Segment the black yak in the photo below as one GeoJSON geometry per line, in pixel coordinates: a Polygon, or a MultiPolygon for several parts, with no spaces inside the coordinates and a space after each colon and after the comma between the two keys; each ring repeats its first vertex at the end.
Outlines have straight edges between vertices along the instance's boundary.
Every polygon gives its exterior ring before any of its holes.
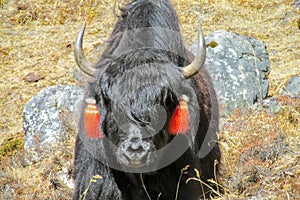
{"type": "Polygon", "coordinates": [[[185,48],[180,31],[178,18],[172,4],[167,0],[134,0],[121,8],[121,13],[105,49],[99,60],[95,65],[91,65],[84,56],[82,44],[85,25],[81,29],[75,43],[75,59],[81,70],[90,76],[79,120],[79,129],[76,142],[74,168],[75,191],[73,199],[134,200],[196,200],[205,196],[207,199],[215,188],[208,180],[215,179],[218,174],[218,163],[220,159],[220,151],[217,143],[218,135],[218,106],[216,96],[208,74],[203,67],[206,53],[203,35],[200,28],[198,49],[195,56],[185,48]],[[202,182],[196,181],[200,177],[202,182]]]}

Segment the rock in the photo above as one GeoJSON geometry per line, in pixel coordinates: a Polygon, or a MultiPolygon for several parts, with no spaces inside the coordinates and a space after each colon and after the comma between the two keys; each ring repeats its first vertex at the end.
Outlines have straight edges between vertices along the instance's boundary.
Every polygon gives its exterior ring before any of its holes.
{"type": "Polygon", "coordinates": [[[280,112],[281,109],[280,104],[278,100],[278,97],[270,97],[272,98],[267,98],[260,102],[253,105],[252,107],[254,110],[265,111],[270,114],[272,114],[280,112]]]}
{"type": "Polygon", "coordinates": [[[24,138],[24,148],[28,153],[29,157],[27,158],[31,161],[39,160],[40,156],[51,147],[52,144],[59,141],[62,137],[62,131],[63,127],[62,120],[60,114],[63,112],[67,112],[72,113],[71,117],[76,118],[76,114],[78,111],[79,105],[82,100],[84,92],[83,89],[75,86],[63,85],[59,85],[55,86],[52,86],[45,89],[40,92],[35,96],[27,103],[23,112],[24,125],[23,126],[25,135],[24,138]]]}
{"type": "Polygon", "coordinates": [[[30,73],[26,75],[23,79],[24,80],[28,82],[38,82],[40,80],[46,78],[42,75],[40,75],[33,73],[35,72],[30,72],[30,73]]]}
{"type": "Polygon", "coordinates": [[[295,6],[298,11],[300,10],[300,0],[295,0],[295,6]]]}
{"type": "Polygon", "coordinates": [[[300,76],[292,76],[285,84],[283,88],[281,88],[280,93],[282,95],[286,95],[292,98],[300,98],[300,76]]]}
{"type": "MultiPolygon", "coordinates": [[[[253,38],[248,37],[220,30],[218,30],[206,37],[205,39],[207,46],[207,56],[205,64],[208,71],[213,81],[218,97],[220,106],[222,111],[221,115],[226,116],[234,109],[240,106],[247,105],[251,105],[267,97],[269,85],[267,77],[270,72],[270,64],[267,50],[265,44],[253,38]]],[[[197,41],[189,48],[194,54],[197,47],[197,41]]]]}

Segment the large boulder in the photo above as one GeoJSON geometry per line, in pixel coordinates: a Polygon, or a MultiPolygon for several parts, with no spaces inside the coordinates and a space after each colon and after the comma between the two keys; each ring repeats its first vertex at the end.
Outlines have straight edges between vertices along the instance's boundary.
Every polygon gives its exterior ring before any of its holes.
{"type": "MultiPolygon", "coordinates": [[[[208,45],[207,50],[207,56],[205,64],[208,71],[213,81],[219,100],[221,111],[221,115],[226,115],[236,108],[245,105],[251,105],[267,97],[269,84],[267,77],[270,72],[270,65],[268,53],[265,44],[255,39],[234,33],[227,32],[222,30],[219,30],[214,32],[205,38],[206,44],[208,45]]],[[[189,48],[194,54],[197,47],[197,41],[189,48]]]]}
{"type": "Polygon", "coordinates": [[[79,105],[82,100],[83,96],[83,89],[75,86],[65,85],[58,85],[45,88],[35,96],[27,103],[23,112],[24,126],[23,126],[25,135],[24,136],[24,148],[28,152],[28,157],[30,161],[34,161],[39,160],[42,153],[50,148],[53,143],[59,142],[62,138],[63,123],[62,120],[62,112],[71,113],[69,116],[75,120],[76,116],[78,112],[79,105]]]}

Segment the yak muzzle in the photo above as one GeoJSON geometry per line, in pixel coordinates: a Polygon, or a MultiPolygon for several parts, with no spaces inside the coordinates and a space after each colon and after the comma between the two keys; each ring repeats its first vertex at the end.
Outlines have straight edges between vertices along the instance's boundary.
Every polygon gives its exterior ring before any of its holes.
{"type": "Polygon", "coordinates": [[[126,141],[121,144],[119,155],[120,155],[118,161],[119,159],[120,164],[125,165],[136,167],[138,167],[142,165],[146,165],[150,163],[152,161],[148,158],[150,158],[150,155],[151,143],[142,139],[138,138],[133,138],[131,139],[126,141]]]}

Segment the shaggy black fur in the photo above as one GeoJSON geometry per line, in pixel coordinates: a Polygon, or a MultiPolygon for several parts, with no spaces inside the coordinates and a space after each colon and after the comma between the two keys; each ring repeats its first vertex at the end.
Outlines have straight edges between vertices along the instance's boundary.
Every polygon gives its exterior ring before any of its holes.
{"type": "MultiPolygon", "coordinates": [[[[141,174],[128,173],[110,168],[96,158],[106,157],[111,150],[104,146],[101,140],[92,141],[88,147],[83,143],[84,132],[82,114],[79,125],[79,131],[76,143],[75,154],[75,166],[74,171],[75,187],[74,200],[79,199],[83,193],[86,199],[117,200],[145,200],[149,199],[172,200],[178,195],[177,200],[198,200],[205,192],[207,199],[209,191],[206,186],[203,192],[198,181],[191,181],[186,183],[187,179],[196,176],[194,169],[199,169],[203,182],[215,178],[215,160],[219,161],[220,157],[219,147],[216,143],[209,154],[202,158],[200,152],[201,145],[208,146],[207,142],[203,142],[208,133],[209,141],[217,141],[218,120],[211,121],[211,119],[218,119],[218,109],[212,107],[218,105],[214,91],[208,74],[203,70],[189,80],[183,80],[181,76],[180,67],[185,66],[191,62],[186,51],[180,35],[176,40],[168,41],[164,40],[165,35],[156,34],[152,35],[145,32],[144,38],[136,37],[130,41],[134,47],[139,46],[140,48],[123,49],[124,32],[149,27],[163,28],[180,33],[177,16],[169,0],[135,0],[124,7],[107,46],[96,67],[98,71],[96,80],[89,84],[86,96],[95,98],[101,115],[101,125],[102,131],[109,140],[120,148],[109,160],[116,160],[121,165],[127,165],[129,159],[125,156],[124,152],[128,151],[127,147],[135,143],[140,145],[145,154],[163,147],[175,137],[168,134],[168,121],[179,101],[181,94],[189,96],[189,109],[191,117],[201,114],[198,127],[191,127],[190,131],[195,140],[188,150],[179,158],[168,166],[154,172],[141,174]],[[154,136],[147,139],[140,139],[141,132],[147,127],[150,134],[153,129],[152,121],[159,115],[153,107],[159,103],[167,112],[167,119],[166,123],[160,132],[154,136]],[[120,127],[120,122],[129,123],[136,125],[125,130],[120,127]],[[97,174],[103,176],[95,182],[91,182],[92,177],[97,174]],[[112,113],[117,110],[122,115],[116,120],[112,113]],[[179,180],[181,171],[186,165],[190,166],[179,180]],[[159,48],[151,48],[151,46],[166,47],[174,49],[171,51],[159,48]],[[147,46],[143,47],[143,42],[147,42],[147,46]],[[179,181],[179,191],[176,190],[179,181]]],[[[151,158],[146,156],[144,161],[151,163],[151,158]]],[[[83,109],[87,106],[83,102],[83,109]]]]}

